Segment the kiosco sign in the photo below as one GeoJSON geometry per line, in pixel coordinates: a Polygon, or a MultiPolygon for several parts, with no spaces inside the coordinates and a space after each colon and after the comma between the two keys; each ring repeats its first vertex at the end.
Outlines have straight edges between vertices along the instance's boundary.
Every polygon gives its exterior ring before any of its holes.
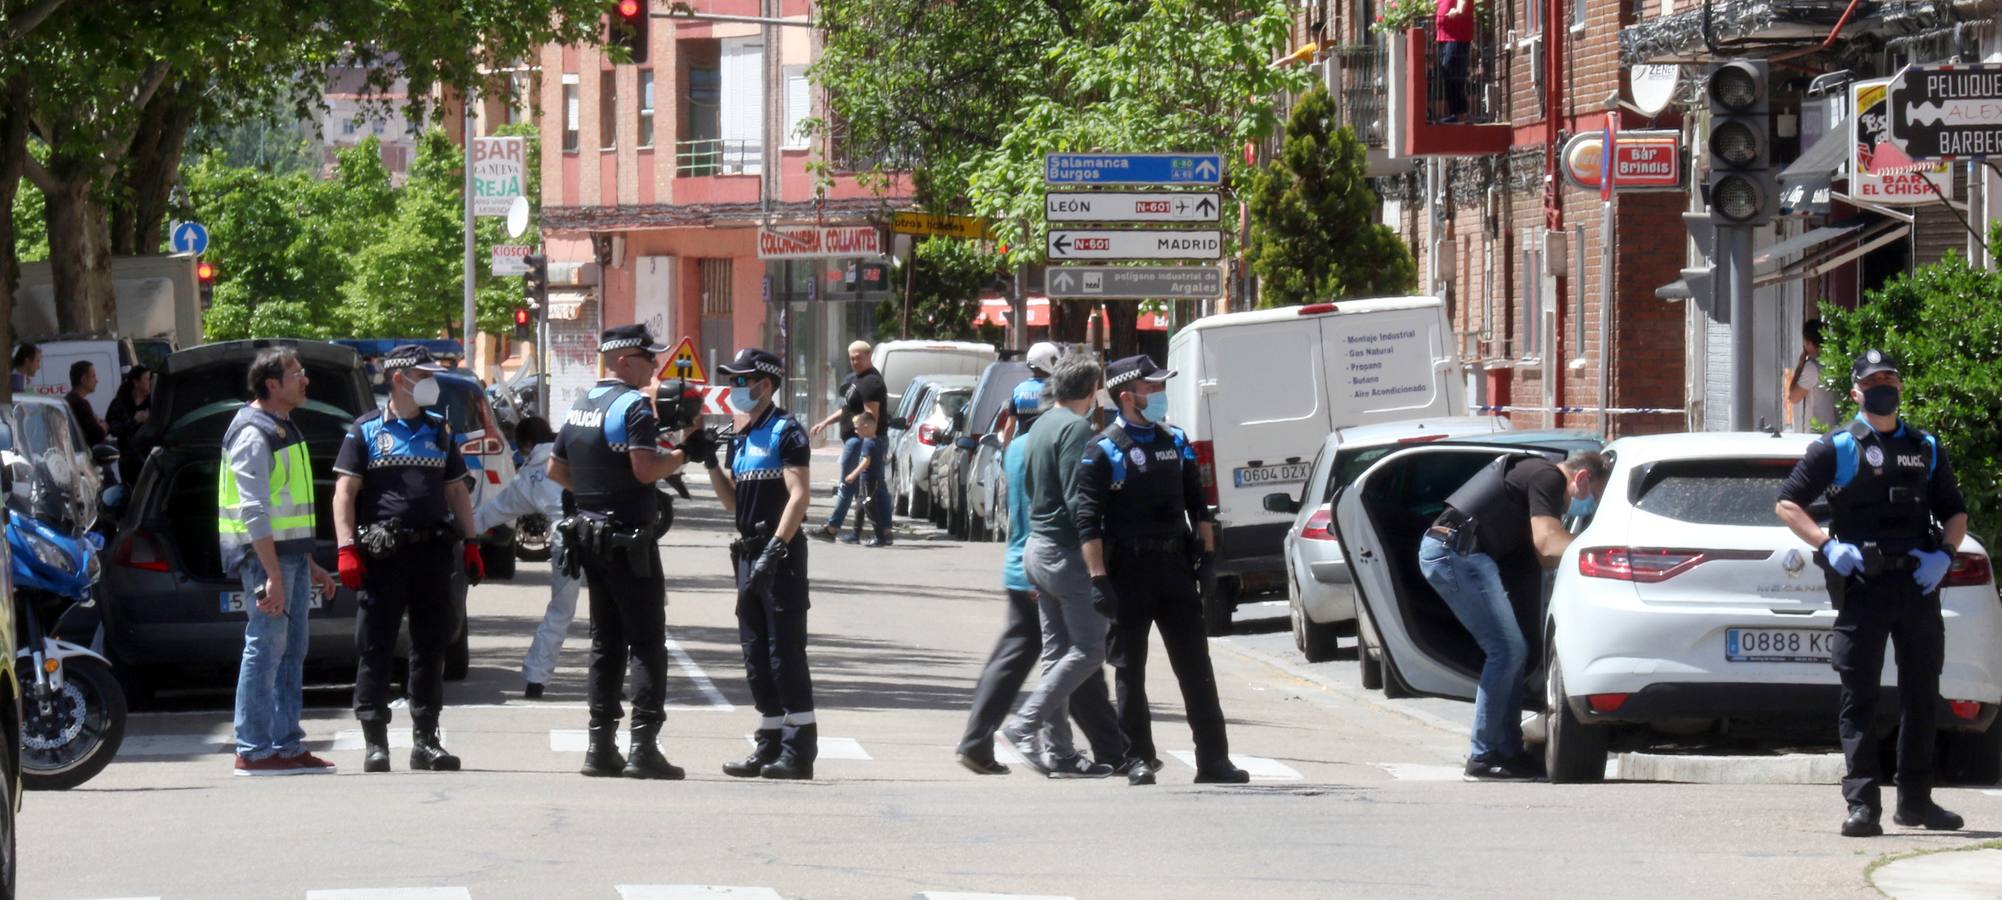
{"type": "Polygon", "coordinates": [[[788,227],[782,226],[758,230],[758,254],[760,259],[801,259],[870,256],[883,255],[883,245],[880,231],[875,226],[808,226],[788,227]]]}
{"type": "MultiPolygon", "coordinates": [[[[1680,190],[1682,186],[1682,152],[1679,130],[1638,130],[1617,132],[1614,160],[1614,185],[1617,192],[1680,190]]],[[[1574,187],[1597,191],[1601,181],[1603,132],[1591,131],[1574,135],[1565,145],[1562,156],[1563,170],[1566,178],[1574,187]]]]}

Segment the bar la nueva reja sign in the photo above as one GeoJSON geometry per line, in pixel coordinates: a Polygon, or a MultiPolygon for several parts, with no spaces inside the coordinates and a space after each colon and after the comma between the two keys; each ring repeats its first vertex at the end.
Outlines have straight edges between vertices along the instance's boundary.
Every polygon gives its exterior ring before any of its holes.
{"type": "Polygon", "coordinates": [[[758,255],[760,259],[810,259],[883,255],[884,250],[881,232],[874,226],[778,226],[758,229],[758,255]]]}

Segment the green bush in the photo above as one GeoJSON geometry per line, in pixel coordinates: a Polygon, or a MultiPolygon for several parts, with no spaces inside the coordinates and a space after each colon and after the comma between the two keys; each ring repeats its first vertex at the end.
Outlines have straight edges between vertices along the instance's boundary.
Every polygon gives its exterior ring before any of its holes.
{"type": "MultiPolygon", "coordinates": [[[[1873,347],[1892,353],[1900,365],[1905,385],[1900,416],[1937,436],[1948,453],[1969,509],[1972,529],[1980,535],[2002,536],[2002,272],[1973,268],[1956,253],[1941,261],[1898,276],[1879,290],[1871,291],[1859,309],[1851,311],[1825,305],[1821,313],[1826,325],[1821,357],[1825,385],[1837,397],[1838,416],[1845,420],[1857,412],[1849,396],[1849,366],[1855,356],[1873,347]]],[[[1990,247],[2002,246],[2002,225],[1990,232],[1990,247]]]]}

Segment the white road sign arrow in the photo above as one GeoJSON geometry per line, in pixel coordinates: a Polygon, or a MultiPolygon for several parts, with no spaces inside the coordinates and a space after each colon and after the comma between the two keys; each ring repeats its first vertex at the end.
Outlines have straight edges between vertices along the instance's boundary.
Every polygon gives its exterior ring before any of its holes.
{"type": "Polygon", "coordinates": [[[1214,192],[1167,193],[1109,192],[1051,192],[1046,195],[1046,219],[1053,222],[1131,222],[1182,223],[1215,222],[1218,218],[1218,194],[1214,192]]]}
{"type": "Polygon", "coordinates": [[[1216,230],[1140,230],[1126,231],[1104,230],[1050,230],[1048,238],[1048,256],[1054,260],[1179,259],[1215,260],[1222,257],[1222,234],[1216,230]]]}

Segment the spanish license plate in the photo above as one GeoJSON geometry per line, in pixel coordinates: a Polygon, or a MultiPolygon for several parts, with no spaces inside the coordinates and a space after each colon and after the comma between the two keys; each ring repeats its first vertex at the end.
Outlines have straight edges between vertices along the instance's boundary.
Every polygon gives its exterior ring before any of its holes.
{"type": "MultiPolygon", "coordinates": [[[[227,591],[221,593],[221,609],[223,613],[243,613],[245,609],[245,594],[241,591],[227,591]]],[[[310,600],[310,608],[315,610],[323,608],[323,598],[321,589],[316,585],[311,589],[310,600]]]]}
{"type": "Polygon", "coordinates": [[[1790,662],[1827,663],[1831,660],[1833,631],[1817,629],[1768,629],[1730,628],[1726,634],[1726,658],[1732,662],[1790,662]]]}
{"type": "Polygon", "coordinates": [[[1233,472],[1235,486],[1240,488],[1276,484],[1304,482],[1308,478],[1310,465],[1305,463],[1237,467],[1233,472]]]}

